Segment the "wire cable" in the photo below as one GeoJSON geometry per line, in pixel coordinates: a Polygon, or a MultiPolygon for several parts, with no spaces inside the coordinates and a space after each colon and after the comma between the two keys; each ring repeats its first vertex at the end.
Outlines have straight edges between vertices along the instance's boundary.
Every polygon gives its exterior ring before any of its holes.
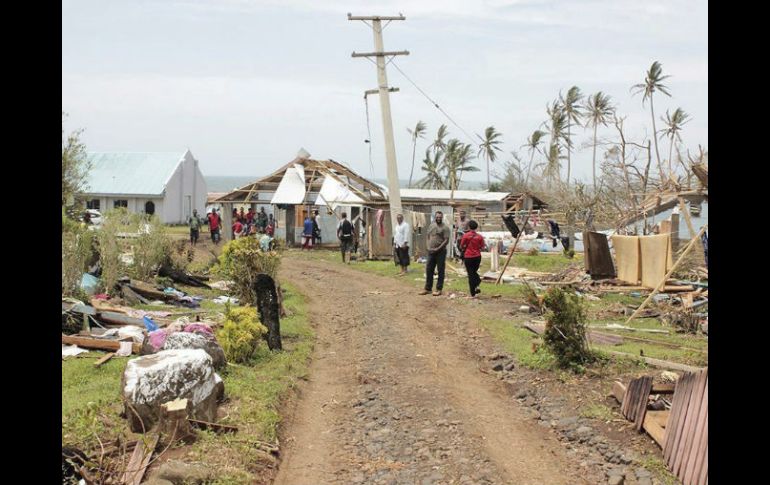
{"type": "Polygon", "coordinates": [[[372,140],[370,126],[370,121],[368,105],[368,98],[366,94],[364,96],[366,118],[366,122],[368,137],[367,141],[369,146],[369,161],[372,178],[375,178],[375,173],[373,161],[372,156],[372,140]]]}
{"type": "MultiPolygon", "coordinates": [[[[473,137],[454,120],[444,109],[440,107],[438,103],[434,100],[423,90],[391,59],[392,64],[419,92],[453,124],[464,133],[466,137],[470,140],[472,144],[475,144],[476,142],[473,137]]],[[[484,140],[479,137],[482,142],[484,140]]]]}

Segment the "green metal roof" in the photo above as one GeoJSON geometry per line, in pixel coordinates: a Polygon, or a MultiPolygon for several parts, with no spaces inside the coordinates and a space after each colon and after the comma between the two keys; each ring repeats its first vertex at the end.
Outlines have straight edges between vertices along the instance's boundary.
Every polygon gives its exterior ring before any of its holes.
{"type": "Polygon", "coordinates": [[[89,152],[88,156],[92,164],[85,192],[91,194],[151,195],[159,195],[163,194],[166,184],[186,153],[146,152],[129,153],[123,152],[89,152]]]}

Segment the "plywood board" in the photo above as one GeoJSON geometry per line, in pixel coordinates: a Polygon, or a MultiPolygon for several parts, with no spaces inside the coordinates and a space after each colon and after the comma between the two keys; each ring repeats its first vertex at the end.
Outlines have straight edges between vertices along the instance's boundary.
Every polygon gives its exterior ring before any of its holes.
{"type": "Polygon", "coordinates": [[[672,265],[670,249],[670,234],[663,235],[652,235],[639,238],[640,248],[641,272],[641,278],[642,286],[650,288],[655,288],[660,285],[668,270],[672,265]]]}
{"type": "Polygon", "coordinates": [[[641,277],[641,265],[639,245],[639,237],[633,236],[628,236],[614,235],[611,237],[615,253],[617,273],[617,278],[633,285],[638,285],[641,277]]]}

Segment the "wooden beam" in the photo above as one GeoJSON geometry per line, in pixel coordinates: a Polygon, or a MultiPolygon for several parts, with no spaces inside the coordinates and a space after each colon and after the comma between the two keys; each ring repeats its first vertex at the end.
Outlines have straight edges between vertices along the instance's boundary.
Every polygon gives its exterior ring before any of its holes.
{"type": "Polygon", "coordinates": [[[497,279],[495,284],[499,285],[503,277],[504,273],[508,266],[512,258],[519,241],[524,232],[524,228],[529,220],[529,214],[527,214],[522,225],[522,227],[512,247],[504,265],[497,279]]]}
{"type": "Polygon", "coordinates": [[[696,232],[693,227],[689,211],[687,209],[683,198],[679,196],[679,202],[680,212],[684,218],[688,227],[690,237],[692,238],[696,232]]]}
{"type": "Polygon", "coordinates": [[[106,354],[102,357],[96,362],[94,363],[94,367],[97,368],[104,364],[105,363],[112,358],[115,354],[114,352],[111,352],[106,354]]]}
{"type": "Polygon", "coordinates": [[[123,484],[128,485],[139,485],[143,478],[159,439],[159,435],[154,435],[146,442],[141,439],[138,441],[122,479],[123,484]]]}
{"type": "Polygon", "coordinates": [[[665,369],[692,372],[698,372],[702,370],[702,368],[687,365],[663,360],[616,351],[608,350],[602,350],[605,352],[614,355],[635,359],[640,359],[652,366],[665,369]]]}
{"type": "MultiPolygon", "coordinates": [[[[120,349],[120,341],[114,340],[99,339],[90,337],[78,336],[70,336],[62,335],[62,344],[73,345],[83,348],[110,351],[116,351],[120,349]]],[[[132,353],[136,354],[140,353],[142,345],[137,343],[132,343],[132,353]]]]}
{"type": "Polygon", "coordinates": [[[651,410],[646,413],[642,426],[647,433],[655,440],[658,445],[662,448],[664,441],[666,424],[670,411],[666,410],[660,411],[655,411],[651,410]]]}
{"type": "Polygon", "coordinates": [[[218,434],[229,433],[234,433],[238,432],[238,427],[234,426],[208,422],[189,418],[188,421],[191,425],[199,429],[206,430],[211,430],[218,434]]]}

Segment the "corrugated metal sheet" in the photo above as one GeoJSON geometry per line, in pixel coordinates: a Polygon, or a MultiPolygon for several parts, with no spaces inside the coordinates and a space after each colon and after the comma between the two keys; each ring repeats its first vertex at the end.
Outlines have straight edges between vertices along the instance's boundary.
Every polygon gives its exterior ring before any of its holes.
{"type": "MultiPolygon", "coordinates": [[[[420,199],[428,201],[436,201],[445,202],[451,199],[451,190],[419,189],[411,189],[401,188],[400,193],[402,199],[420,199]]],[[[510,194],[507,192],[494,192],[470,190],[456,190],[454,193],[454,199],[463,200],[470,200],[484,202],[491,202],[500,201],[506,198],[510,194]]]]}
{"type": "Polygon", "coordinates": [[[137,153],[113,152],[92,152],[88,154],[92,164],[88,179],[86,193],[91,194],[150,195],[159,195],[163,194],[166,184],[184,157],[184,153],[141,152],[137,153]]]}
{"type": "Polygon", "coordinates": [[[364,201],[350,190],[350,188],[344,185],[330,176],[326,176],[319,193],[315,201],[315,205],[324,206],[328,204],[334,210],[340,205],[361,205],[364,201]]]}
{"type": "Polygon", "coordinates": [[[302,204],[305,197],[305,175],[303,165],[296,164],[287,169],[271,200],[271,204],[302,204]]]}

